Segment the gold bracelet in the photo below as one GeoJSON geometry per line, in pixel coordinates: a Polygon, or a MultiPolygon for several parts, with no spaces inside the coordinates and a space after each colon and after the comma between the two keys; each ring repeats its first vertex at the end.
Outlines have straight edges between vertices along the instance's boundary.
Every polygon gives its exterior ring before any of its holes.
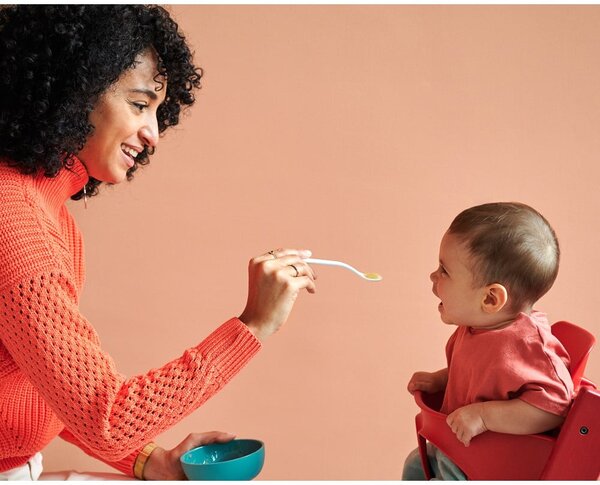
{"type": "Polygon", "coordinates": [[[134,477],[140,480],[144,480],[143,474],[146,462],[151,454],[158,446],[155,442],[150,442],[144,446],[144,447],[137,456],[134,465],[134,477]]]}

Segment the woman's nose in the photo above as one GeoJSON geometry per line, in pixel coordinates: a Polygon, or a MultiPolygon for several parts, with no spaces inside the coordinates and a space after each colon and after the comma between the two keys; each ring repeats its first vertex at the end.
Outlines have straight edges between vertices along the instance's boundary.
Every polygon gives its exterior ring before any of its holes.
{"type": "Polygon", "coordinates": [[[158,123],[156,119],[157,118],[153,118],[140,129],[140,137],[145,146],[151,147],[153,148],[157,146],[159,141],[158,123]]]}
{"type": "Polygon", "coordinates": [[[437,271],[435,271],[430,274],[430,279],[434,284],[437,278],[437,271]]]}

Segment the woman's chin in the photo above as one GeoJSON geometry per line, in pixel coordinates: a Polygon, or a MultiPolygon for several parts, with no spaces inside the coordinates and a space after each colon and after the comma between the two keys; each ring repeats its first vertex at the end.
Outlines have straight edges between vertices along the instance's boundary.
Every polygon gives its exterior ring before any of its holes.
{"type": "Polygon", "coordinates": [[[108,183],[115,184],[119,184],[123,182],[127,179],[127,172],[125,172],[121,174],[117,177],[111,182],[108,183]]]}
{"type": "Polygon", "coordinates": [[[98,180],[111,185],[119,184],[127,179],[127,171],[119,171],[117,172],[104,174],[100,177],[96,177],[93,175],[91,176],[98,180]]]}

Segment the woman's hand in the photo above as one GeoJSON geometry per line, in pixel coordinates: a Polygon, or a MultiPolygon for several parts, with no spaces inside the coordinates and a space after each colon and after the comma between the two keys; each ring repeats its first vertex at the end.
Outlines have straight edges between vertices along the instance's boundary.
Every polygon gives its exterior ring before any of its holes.
{"type": "Polygon", "coordinates": [[[314,281],[316,277],[312,269],[303,259],[311,256],[311,252],[307,250],[283,249],[278,249],[254,258],[249,262],[249,281],[248,298],[246,307],[239,319],[244,322],[259,340],[263,340],[274,333],[286,322],[300,290],[305,289],[310,293],[315,293],[316,289],[314,281]]]}
{"type": "Polygon", "coordinates": [[[171,450],[166,450],[162,448],[158,447],[151,453],[146,462],[143,473],[144,480],[186,480],[180,461],[181,455],[193,448],[204,445],[214,443],[224,443],[230,441],[236,436],[227,432],[211,431],[213,432],[193,433],[187,436],[181,443],[171,450]]]}

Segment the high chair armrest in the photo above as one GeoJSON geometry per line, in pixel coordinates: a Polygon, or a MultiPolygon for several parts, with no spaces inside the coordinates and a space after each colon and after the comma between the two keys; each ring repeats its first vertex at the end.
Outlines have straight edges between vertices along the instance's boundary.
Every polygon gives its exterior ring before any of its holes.
{"type": "Polygon", "coordinates": [[[422,459],[425,453],[425,440],[429,441],[446,455],[472,480],[534,480],[539,479],[551,453],[556,439],[544,434],[528,435],[513,435],[488,431],[473,438],[469,446],[465,447],[456,437],[446,422],[448,416],[438,411],[443,400],[443,393],[433,394],[415,392],[414,398],[421,411],[417,416],[416,423],[419,446],[422,459]]]}

